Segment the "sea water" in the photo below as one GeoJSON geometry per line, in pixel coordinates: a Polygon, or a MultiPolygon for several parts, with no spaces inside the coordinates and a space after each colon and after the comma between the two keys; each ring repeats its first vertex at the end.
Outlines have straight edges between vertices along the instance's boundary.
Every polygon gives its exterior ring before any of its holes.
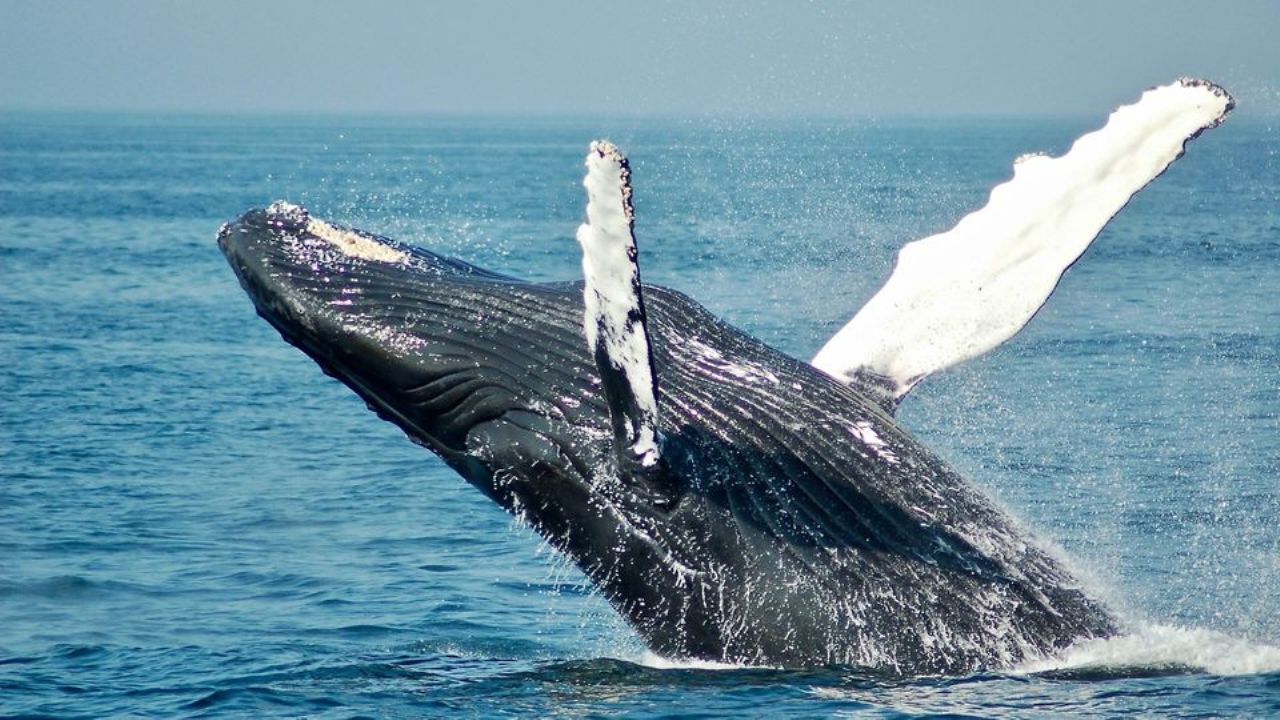
{"type": "Polygon", "coordinates": [[[569,279],[581,272],[573,233],[583,213],[582,160],[588,140],[607,135],[632,157],[638,237],[645,281],[677,287],[773,346],[806,359],[877,289],[902,243],[945,229],[981,203],[1024,151],[1058,153],[1104,118],[753,120],[433,119],[0,115],[0,715],[76,717],[137,716],[481,717],[498,716],[844,716],[1277,715],[1280,702],[1280,131],[1243,108],[1190,146],[1188,153],[1114,220],[1023,334],[991,354],[927,380],[901,406],[900,420],[1060,552],[1126,620],[1132,634],[1009,670],[959,678],[896,678],[849,666],[805,671],[673,664],[653,657],[573,567],[318,369],[256,316],[212,240],[220,223],[279,197],[307,205],[314,213],[532,280],[569,279]]]}

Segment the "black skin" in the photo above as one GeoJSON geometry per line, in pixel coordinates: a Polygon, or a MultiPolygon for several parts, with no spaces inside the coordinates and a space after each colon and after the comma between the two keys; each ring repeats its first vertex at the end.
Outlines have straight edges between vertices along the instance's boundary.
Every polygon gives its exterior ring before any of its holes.
{"type": "Polygon", "coordinates": [[[659,426],[665,438],[662,464],[640,469],[615,453],[614,429],[595,360],[583,339],[581,283],[527,283],[371,235],[363,237],[404,252],[409,260],[393,263],[351,257],[307,231],[304,211],[250,211],[219,233],[219,244],[262,317],[391,422],[571,558],[654,651],[666,657],[796,667],[843,664],[900,674],[956,674],[998,668],[1118,631],[1116,620],[1064,567],[982,494],[896,425],[876,397],[844,384],[733,329],[678,292],[644,286],[652,360],[661,392],[659,426]]]}

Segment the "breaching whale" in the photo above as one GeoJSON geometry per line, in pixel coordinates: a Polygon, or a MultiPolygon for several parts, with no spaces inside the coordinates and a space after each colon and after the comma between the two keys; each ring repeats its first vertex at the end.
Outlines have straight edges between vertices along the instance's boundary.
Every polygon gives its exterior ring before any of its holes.
{"type": "Polygon", "coordinates": [[[1121,631],[1121,622],[1015,520],[894,422],[895,406],[924,376],[992,348],[1017,332],[1046,300],[1061,275],[1130,197],[1181,155],[1185,141],[1221,121],[1233,104],[1224,90],[1202,81],[1183,80],[1149,91],[1059,158],[1024,158],[987,204],[948,233],[906,245],[887,284],[810,363],[789,357],[725,323],[680,292],[640,283],[628,162],[612,144],[592,143],[586,162],[587,218],[577,232],[583,251],[584,282],[532,283],[314,217],[306,209],[283,202],[247,213],[218,231],[218,243],[261,316],[369,405],[569,557],[654,651],[664,657],[778,666],[849,664],[905,674],[953,674],[1006,666],[1121,631]]]}

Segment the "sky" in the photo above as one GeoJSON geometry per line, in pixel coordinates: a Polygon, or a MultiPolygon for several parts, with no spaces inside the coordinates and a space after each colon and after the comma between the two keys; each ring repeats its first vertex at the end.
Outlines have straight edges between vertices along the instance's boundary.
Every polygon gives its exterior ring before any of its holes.
{"type": "Polygon", "coordinates": [[[1094,113],[1133,100],[1142,89],[1185,75],[1205,77],[1228,87],[1250,114],[1280,115],[1280,1],[1119,0],[931,2],[750,2],[599,2],[548,0],[544,2],[367,0],[356,2],[133,0],[0,0],[0,110],[36,110],[393,115],[726,115],[771,116],[1022,115],[1094,113]]]}

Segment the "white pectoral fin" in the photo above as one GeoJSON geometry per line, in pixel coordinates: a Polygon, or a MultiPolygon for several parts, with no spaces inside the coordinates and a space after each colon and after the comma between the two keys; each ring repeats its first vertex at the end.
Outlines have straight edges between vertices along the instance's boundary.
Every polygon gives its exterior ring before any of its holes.
{"type": "Polygon", "coordinates": [[[1221,122],[1234,103],[1223,88],[1201,80],[1181,79],[1172,84],[1150,89],[1135,103],[1115,110],[1103,128],[1080,137],[1063,156],[1026,155],[1015,162],[1013,178],[993,189],[986,206],[962,219],[952,230],[907,244],[900,252],[896,266],[884,286],[816,355],[811,364],[845,383],[858,384],[883,398],[890,409],[925,376],[989,351],[1020,331],[1054,291],[1062,275],[1130,198],[1182,155],[1186,142],[1221,122]]]}
{"type": "Polygon", "coordinates": [[[587,170],[583,183],[588,195],[586,222],[579,227],[576,236],[583,249],[584,293],[584,326],[588,347],[594,356],[608,404],[615,435],[615,448],[621,457],[645,467],[655,466],[660,458],[656,377],[653,368],[634,237],[629,164],[620,151],[609,142],[592,142],[585,163],[587,170]]]}

